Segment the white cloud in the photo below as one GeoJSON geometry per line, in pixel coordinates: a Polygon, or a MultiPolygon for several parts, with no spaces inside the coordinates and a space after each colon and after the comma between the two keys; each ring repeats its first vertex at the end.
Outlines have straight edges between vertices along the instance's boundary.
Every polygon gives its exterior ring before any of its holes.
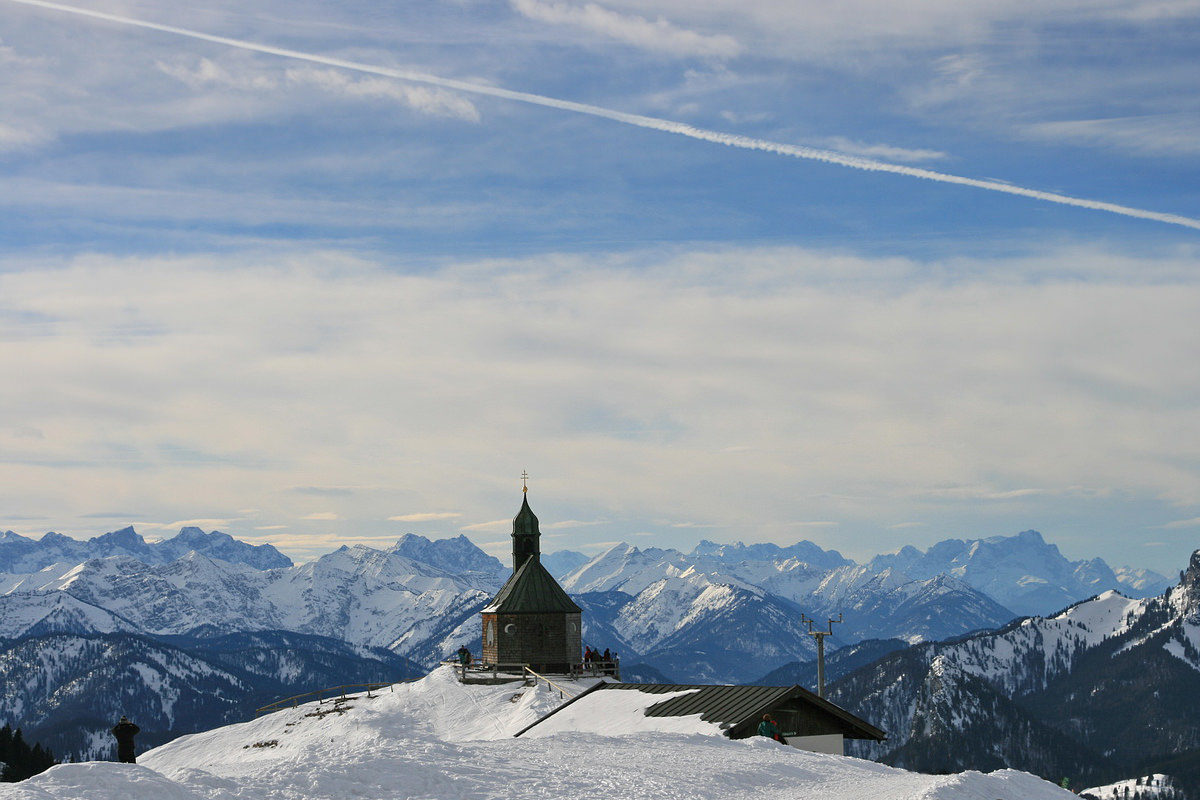
{"type": "Polygon", "coordinates": [[[775,118],[775,114],[771,112],[759,111],[761,112],[742,112],[730,110],[724,110],[720,112],[721,118],[733,124],[748,124],[759,123],[769,121],[775,118]]]}
{"type": "Polygon", "coordinates": [[[580,5],[552,0],[510,0],[512,7],[519,13],[529,18],[548,23],[578,27],[643,49],[681,56],[694,56],[728,58],[738,55],[741,49],[736,39],[726,34],[707,35],[678,27],[660,16],[652,21],[641,16],[622,14],[594,3],[580,5]]]}
{"type": "Polygon", "coordinates": [[[480,121],[480,114],[472,102],[459,93],[440,88],[415,85],[385,78],[355,78],[343,70],[302,67],[286,69],[286,77],[291,83],[316,87],[322,90],[357,98],[390,100],[425,114],[474,122],[480,121]]]}
{"type": "Polygon", "coordinates": [[[180,528],[187,527],[196,527],[208,529],[213,529],[225,527],[229,527],[235,521],[232,519],[198,518],[199,519],[181,520],[170,523],[170,527],[180,528]]]}
{"type": "Polygon", "coordinates": [[[1112,493],[1112,489],[1080,486],[1049,486],[1034,488],[1023,488],[1003,489],[988,485],[971,485],[933,488],[926,492],[929,496],[970,500],[1005,501],[1036,497],[1059,497],[1071,495],[1087,497],[1103,497],[1112,493]]]}
{"type": "Polygon", "coordinates": [[[458,512],[427,512],[393,516],[389,516],[387,521],[418,522],[433,521],[457,518],[463,515],[458,512]]]}
{"type": "Polygon", "coordinates": [[[1200,113],[1170,113],[1144,116],[1092,119],[1061,120],[1028,124],[1022,130],[1028,137],[1051,141],[1072,143],[1117,149],[1142,155],[1163,156],[1194,156],[1200,154],[1200,113]]]}
{"type": "Polygon", "coordinates": [[[219,518],[198,518],[200,519],[179,520],[172,522],[164,523],[142,522],[135,523],[135,528],[141,529],[164,530],[177,530],[187,527],[194,527],[201,528],[207,531],[229,527],[234,521],[233,519],[219,518]]]}
{"type": "Polygon", "coordinates": [[[1200,527],[1200,516],[1195,518],[1176,520],[1156,527],[1163,529],[1183,529],[1187,528],[1200,527]]]}
{"type": "Polygon", "coordinates": [[[49,138],[45,133],[31,128],[22,127],[0,122],[0,152],[16,150],[41,143],[49,138]]]}
{"type": "Polygon", "coordinates": [[[850,155],[903,163],[913,163],[946,159],[947,154],[938,150],[905,148],[892,145],[878,143],[872,144],[841,137],[832,137],[819,141],[820,146],[850,155]]]}
{"type": "Polygon", "coordinates": [[[240,532],[236,533],[237,538],[255,544],[270,544],[297,562],[312,561],[342,546],[352,547],[358,545],[379,549],[385,549],[396,542],[396,536],[379,535],[345,534],[333,532],[309,533],[276,533],[248,534],[240,532]]]}
{"type": "Polygon", "coordinates": [[[15,70],[19,68],[42,67],[46,66],[50,60],[43,56],[26,56],[21,54],[12,46],[4,44],[0,38],[0,67],[15,70]]]}
{"type": "Polygon", "coordinates": [[[502,540],[500,541],[476,542],[477,546],[486,553],[498,558],[506,564],[511,565],[512,542],[509,540],[502,540]]]}
{"type": "MultiPolygon", "coordinates": [[[[520,504],[520,469],[545,477],[531,500],[546,526],[570,520],[613,520],[610,530],[647,531],[701,519],[730,540],[795,537],[790,521],[837,521],[848,536],[911,519],[934,520],[967,508],[981,528],[1007,507],[1036,523],[1036,509],[1068,509],[1099,530],[1106,525],[1094,500],[1200,504],[1192,463],[1200,445],[1200,375],[1191,369],[1200,296],[1194,255],[1129,258],[1096,248],[1054,249],[1030,258],[925,262],[773,248],[639,253],[601,259],[566,255],[451,265],[405,274],[336,253],[143,259],[79,257],[50,270],[1,265],[0,374],[22,375],[0,395],[0,506],[67,517],[119,504],[155,519],[173,519],[179,508],[260,509],[246,527],[297,518],[334,522],[331,542],[386,534],[396,508],[455,508],[467,531],[505,531],[520,504]],[[294,487],[378,487],[315,501],[294,487]]],[[[227,529],[228,517],[201,526],[227,529]]]]}
{"type": "Polygon", "coordinates": [[[377,490],[382,487],[374,486],[344,485],[321,485],[317,486],[297,486],[289,487],[288,491],[303,495],[324,496],[350,496],[363,491],[377,490]]]}
{"type": "Polygon", "coordinates": [[[1118,3],[1113,6],[1110,13],[1115,17],[1125,19],[1139,21],[1161,21],[1200,16],[1200,0],[1141,0],[1138,2],[1118,3]]]}
{"type": "Polygon", "coordinates": [[[567,520],[562,520],[540,525],[541,530],[555,530],[594,526],[608,523],[608,520],[581,521],[580,520],[569,519],[567,520]]]}
{"type": "Polygon", "coordinates": [[[250,93],[263,97],[275,105],[283,89],[295,92],[305,89],[314,89],[348,98],[390,101],[427,115],[477,122],[481,118],[474,104],[462,94],[441,88],[415,85],[381,77],[358,77],[344,70],[312,67],[287,67],[287,62],[268,61],[266,66],[246,59],[242,53],[225,53],[221,62],[204,57],[197,60],[177,58],[155,62],[159,71],[182,82],[196,92],[218,89],[250,93]]]}
{"type": "Polygon", "coordinates": [[[483,531],[500,530],[512,524],[511,519],[500,519],[463,526],[459,529],[465,531],[483,531]]]}
{"type": "Polygon", "coordinates": [[[1115,18],[1138,21],[1198,18],[1200,5],[1196,0],[1115,0],[1108,2],[1069,0],[1032,4],[1023,0],[918,0],[901,4],[884,0],[843,0],[834,4],[817,0],[707,0],[701,4],[692,0],[609,0],[609,5],[625,13],[651,17],[664,16],[680,24],[708,30],[724,30],[737,37],[747,51],[805,59],[839,61],[890,57],[903,49],[919,48],[942,53],[1008,35],[1012,25],[1020,25],[1027,45],[1019,50],[1023,57],[1036,49],[1041,26],[1051,26],[1058,35],[1064,25],[1109,24],[1115,18]]]}
{"type": "Polygon", "coordinates": [[[259,68],[252,68],[243,62],[235,72],[209,58],[201,57],[193,66],[183,59],[170,62],[162,61],[156,62],[156,67],[163,73],[184,83],[194,90],[205,89],[215,86],[243,91],[258,92],[272,91],[278,88],[277,71],[266,72],[259,68]]]}

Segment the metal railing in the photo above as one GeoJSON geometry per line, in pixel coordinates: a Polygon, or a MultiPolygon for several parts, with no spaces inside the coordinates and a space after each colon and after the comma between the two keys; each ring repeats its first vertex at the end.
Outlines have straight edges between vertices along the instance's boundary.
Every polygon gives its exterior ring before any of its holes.
{"type": "MultiPolygon", "coordinates": [[[[512,663],[496,664],[488,663],[477,657],[472,657],[465,666],[458,658],[444,659],[441,663],[445,665],[452,665],[465,682],[469,673],[484,677],[489,673],[492,680],[499,680],[501,675],[523,676],[528,672],[533,672],[527,663],[512,663]]],[[[615,660],[609,661],[594,661],[583,661],[570,665],[567,673],[571,678],[588,677],[610,677],[620,681],[620,662],[615,660]]]]}
{"type": "Polygon", "coordinates": [[[544,682],[548,691],[555,690],[559,692],[561,699],[572,698],[585,690],[578,687],[570,687],[564,686],[554,681],[548,677],[538,673],[526,666],[523,671],[533,679],[533,686],[536,687],[539,681],[544,682]]]}
{"type": "Polygon", "coordinates": [[[490,673],[492,680],[498,681],[501,675],[513,675],[515,680],[521,678],[527,665],[522,663],[493,664],[484,662],[481,658],[472,658],[465,666],[458,658],[444,659],[441,663],[445,665],[452,665],[465,682],[468,673],[484,676],[490,673]]]}
{"type": "Polygon", "coordinates": [[[611,677],[620,681],[620,661],[602,661],[594,660],[590,662],[586,661],[572,666],[571,673],[572,677],[611,677]]]}
{"type": "MultiPolygon", "coordinates": [[[[352,684],[330,687],[301,694],[279,700],[259,708],[255,710],[255,717],[285,708],[293,708],[316,699],[319,705],[328,700],[345,700],[348,694],[352,695],[357,692],[365,691],[368,697],[373,697],[372,692],[387,688],[393,692],[395,683],[367,683],[363,684],[352,684]]],[[[403,683],[408,681],[400,681],[396,683],[403,683]]]]}

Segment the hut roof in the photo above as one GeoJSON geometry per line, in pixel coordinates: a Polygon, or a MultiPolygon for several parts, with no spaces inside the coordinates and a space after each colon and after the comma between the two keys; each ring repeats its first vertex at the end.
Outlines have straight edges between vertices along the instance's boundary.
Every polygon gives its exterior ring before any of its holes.
{"type": "Polygon", "coordinates": [[[606,719],[611,717],[607,710],[621,708],[629,704],[607,702],[605,695],[611,691],[634,691],[650,694],[671,695],[659,702],[639,705],[636,713],[646,719],[630,724],[630,728],[642,729],[651,718],[663,718],[664,731],[672,725],[666,717],[698,717],[700,721],[713,724],[729,738],[743,738],[754,734],[763,714],[784,708],[803,707],[809,712],[827,718],[847,738],[883,741],[886,737],[885,732],[836,705],[799,686],[783,687],[716,685],[639,684],[607,682],[598,685],[560,707],[526,729],[536,726],[568,706],[578,702],[594,708],[594,714],[585,714],[584,718],[606,719]]]}

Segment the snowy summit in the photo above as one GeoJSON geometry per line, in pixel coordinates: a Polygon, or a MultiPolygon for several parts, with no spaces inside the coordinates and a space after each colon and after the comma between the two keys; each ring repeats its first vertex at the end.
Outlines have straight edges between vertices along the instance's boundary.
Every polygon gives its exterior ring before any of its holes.
{"type": "Polygon", "coordinates": [[[516,683],[493,686],[461,685],[451,669],[443,666],[420,680],[342,702],[311,703],[246,722],[183,737],[140,756],[138,765],[97,762],[60,765],[27,781],[0,787],[3,800],[367,800],[489,798],[686,798],[692,800],[756,797],[819,797],[823,800],[1064,800],[1075,795],[1026,773],[1006,769],[988,774],[922,775],[858,759],[803,752],[761,737],[735,741],[713,733],[616,732],[586,733],[565,729],[544,738],[513,738],[513,734],[564,702],[557,692],[516,683]]]}

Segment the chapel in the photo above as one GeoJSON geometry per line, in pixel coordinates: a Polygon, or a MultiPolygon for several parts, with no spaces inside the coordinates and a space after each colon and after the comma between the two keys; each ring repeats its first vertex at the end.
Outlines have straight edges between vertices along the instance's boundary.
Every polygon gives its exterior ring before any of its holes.
{"type": "Polygon", "coordinates": [[[486,666],[507,667],[527,666],[538,672],[566,673],[582,664],[581,611],[540,561],[540,533],[538,520],[528,504],[527,487],[523,487],[523,501],[512,527],[513,573],[492,601],[482,611],[482,660],[486,666]]]}

